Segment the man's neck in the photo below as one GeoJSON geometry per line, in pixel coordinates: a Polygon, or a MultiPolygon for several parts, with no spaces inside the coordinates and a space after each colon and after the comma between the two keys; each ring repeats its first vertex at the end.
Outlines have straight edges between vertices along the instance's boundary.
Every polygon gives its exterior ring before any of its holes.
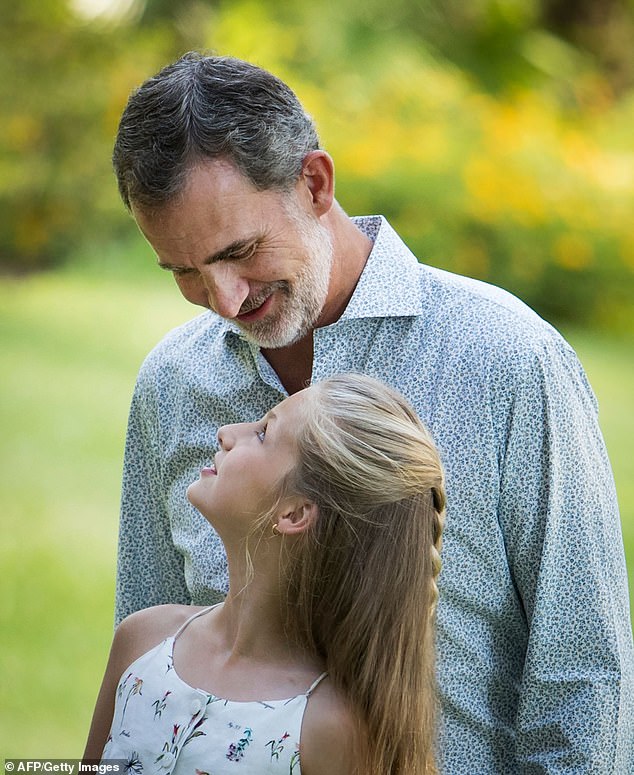
{"type": "Polygon", "coordinates": [[[358,228],[341,208],[335,203],[330,219],[330,228],[333,239],[334,251],[328,297],[316,326],[320,327],[332,324],[338,320],[346,309],[361,276],[373,247],[372,241],[364,234],[358,228]]]}
{"type": "Polygon", "coordinates": [[[262,353],[277,374],[283,386],[290,395],[301,390],[310,384],[313,366],[313,335],[311,331],[306,337],[291,345],[281,348],[262,350],[262,353]]]}

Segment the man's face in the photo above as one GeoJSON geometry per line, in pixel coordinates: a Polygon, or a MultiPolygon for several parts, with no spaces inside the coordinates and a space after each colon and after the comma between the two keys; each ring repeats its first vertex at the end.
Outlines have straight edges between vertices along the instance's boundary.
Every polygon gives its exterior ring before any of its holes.
{"type": "Polygon", "coordinates": [[[318,321],[328,295],[333,252],[330,234],[303,203],[297,192],[259,191],[229,161],[215,160],[202,163],[191,171],[186,188],[172,203],[153,209],[133,207],[133,212],[140,229],[157,254],[159,265],[172,272],[183,295],[190,302],[213,310],[223,317],[234,321],[252,341],[265,348],[277,348],[289,345],[306,335],[318,321]]]}

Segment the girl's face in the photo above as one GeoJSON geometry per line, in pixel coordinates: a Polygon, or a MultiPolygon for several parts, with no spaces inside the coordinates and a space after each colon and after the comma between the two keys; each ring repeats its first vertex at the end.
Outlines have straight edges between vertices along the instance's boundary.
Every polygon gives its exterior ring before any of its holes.
{"type": "Polygon", "coordinates": [[[190,485],[187,491],[188,499],[219,531],[223,537],[228,536],[225,526],[239,536],[245,534],[255,518],[266,512],[274,503],[281,479],[297,465],[296,434],[304,419],[303,408],[310,395],[310,388],[288,397],[257,422],[223,426],[218,433],[219,449],[211,466],[202,469],[199,479],[190,485]]]}

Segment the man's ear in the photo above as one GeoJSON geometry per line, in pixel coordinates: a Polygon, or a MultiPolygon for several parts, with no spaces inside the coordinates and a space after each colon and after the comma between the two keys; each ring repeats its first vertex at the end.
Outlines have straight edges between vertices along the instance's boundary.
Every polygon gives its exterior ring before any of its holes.
{"type": "Polygon", "coordinates": [[[318,217],[323,215],[331,209],[334,199],[334,162],[328,153],[322,150],[315,150],[307,154],[303,161],[300,182],[304,183],[310,197],[312,209],[318,217]]]}
{"type": "Polygon", "coordinates": [[[307,530],[313,522],[318,517],[318,509],[315,503],[308,501],[296,501],[286,505],[278,516],[276,533],[287,535],[297,535],[307,530]]]}

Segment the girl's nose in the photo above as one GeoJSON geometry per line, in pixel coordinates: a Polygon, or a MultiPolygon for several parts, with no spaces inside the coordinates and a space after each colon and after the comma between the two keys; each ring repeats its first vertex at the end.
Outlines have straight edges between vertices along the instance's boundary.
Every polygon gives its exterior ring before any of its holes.
{"type": "Polygon", "coordinates": [[[251,424],[249,423],[237,423],[228,425],[221,426],[217,432],[217,441],[219,446],[223,451],[227,451],[234,447],[237,442],[241,437],[245,437],[251,424]]]}
{"type": "Polygon", "coordinates": [[[219,428],[217,434],[217,441],[219,446],[222,450],[226,451],[231,448],[233,444],[231,440],[232,436],[231,431],[231,425],[226,425],[219,428]]]}

